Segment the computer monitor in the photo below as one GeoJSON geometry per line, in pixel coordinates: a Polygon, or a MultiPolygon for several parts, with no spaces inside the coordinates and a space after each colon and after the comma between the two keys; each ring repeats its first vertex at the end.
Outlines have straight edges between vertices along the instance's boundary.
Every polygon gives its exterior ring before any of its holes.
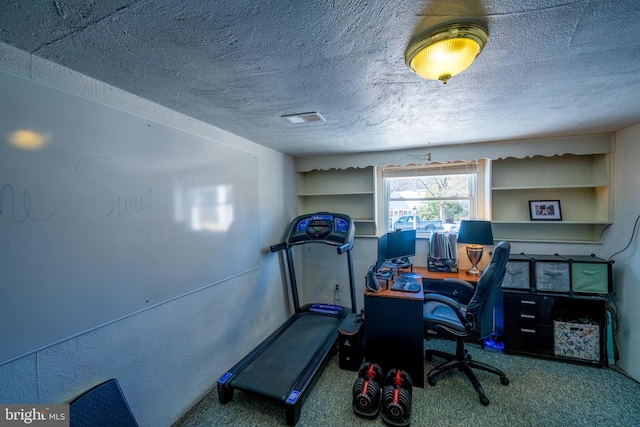
{"type": "Polygon", "coordinates": [[[386,257],[387,249],[387,234],[378,237],[377,257],[376,266],[376,272],[380,270],[387,259],[386,257]]]}
{"type": "MultiPolygon", "coordinates": [[[[390,232],[386,234],[386,244],[385,259],[387,260],[396,262],[403,259],[411,256],[415,256],[416,236],[416,230],[405,230],[401,231],[390,232]]],[[[380,249],[380,241],[379,243],[379,251],[380,249]]]]}

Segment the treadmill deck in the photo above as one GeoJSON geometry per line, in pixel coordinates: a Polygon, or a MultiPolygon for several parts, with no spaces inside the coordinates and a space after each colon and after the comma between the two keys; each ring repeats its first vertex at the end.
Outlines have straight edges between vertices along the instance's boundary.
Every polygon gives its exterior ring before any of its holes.
{"type": "Polygon", "coordinates": [[[230,384],[235,388],[257,393],[277,399],[281,399],[288,393],[300,374],[313,358],[318,350],[331,334],[335,334],[341,321],[339,318],[311,313],[304,313],[293,321],[265,350],[234,377],[230,384]]]}

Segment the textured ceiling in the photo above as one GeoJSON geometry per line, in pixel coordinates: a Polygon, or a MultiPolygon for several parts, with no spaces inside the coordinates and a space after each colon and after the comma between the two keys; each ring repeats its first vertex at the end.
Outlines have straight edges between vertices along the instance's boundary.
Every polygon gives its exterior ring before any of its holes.
{"type": "Polygon", "coordinates": [[[426,1],[404,0],[199,0],[2,0],[0,8],[0,41],[16,47],[268,147],[295,156],[385,150],[435,145],[611,132],[640,122],[640,1],[623,0],[528,0],[426,1]],[[421,79],[405,67],[403,53],[410,40],[420,31],[456,21],[477,22],[489,28],[488,45],[470,68],[445,84],[421,79]],[[292,124],[281,115],[318,111],[327,121],[307,124],[292,124]]]}

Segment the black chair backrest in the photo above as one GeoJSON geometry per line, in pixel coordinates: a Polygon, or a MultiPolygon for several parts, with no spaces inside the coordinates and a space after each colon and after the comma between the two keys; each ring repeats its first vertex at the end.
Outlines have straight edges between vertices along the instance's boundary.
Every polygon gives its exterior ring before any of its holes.
{"type": "Polygon", "coordinates": [[[112,379],[95,386],[70,402],[70,427],[111,427],[115,426],[122,427],[139,427],[123,394],[117,380],[112,379]]]}
{"type": "Polygon", "coordinates": [[[477,284],[475,292],[467,308],[467,314],[472,314],[475,321],[475,327],[479,334],[479,338],[487,338],[493,331],[493,310],[496,298],[500,291],[510,253],[510,243],[501,240],[495,247],[489,265],[480,278],[477,284]]]}

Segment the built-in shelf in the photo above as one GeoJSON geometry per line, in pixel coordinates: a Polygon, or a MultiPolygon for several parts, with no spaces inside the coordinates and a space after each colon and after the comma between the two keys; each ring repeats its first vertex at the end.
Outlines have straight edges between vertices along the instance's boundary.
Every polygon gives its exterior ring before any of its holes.
{"type": "Polygon", "coordinates": [[[567,155],[548,157],[539,156],[521,159],[512,158],[495,160],[492,164],[491,193],[492,219],[495,240],[505,240],[531,242],[600,243],[602,233],[611,223],[611,202],[609,182],[612,171],[610,154],[594,154],[592,155],[567,155]],[[562,214],[562,221],[531,221],[528,202],[532,200],[559,200],[562,214]]]}
{"type": "Polygon", "coordinates": [[[299,214],[324,211],[342,213],[351,216],[355,224],[355,232],[357,236],[375,236],[377,232],[378,213],[377,196],[381,178],[379,169],[375,167],[337,169],[323,170],[315,170],[298,173],[298,210],[299,214]]]}

